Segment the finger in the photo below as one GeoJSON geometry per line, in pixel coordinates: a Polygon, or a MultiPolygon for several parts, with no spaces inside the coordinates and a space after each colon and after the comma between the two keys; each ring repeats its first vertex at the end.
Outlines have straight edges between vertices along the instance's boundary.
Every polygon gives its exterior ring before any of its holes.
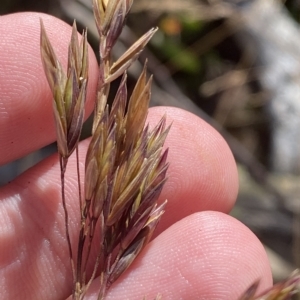
{"type": "MultiPolygon", "coordinates": [[[[257,280],[260,280],[259,292],[271,286],[272,280],[270,268],[266,254],[260,242],[251,231],[238,221],[227,215],[215,212],[202,212],[190,216],[175,224],[160,235],[147,246],[129,269],[112,287],[109,291],[106,299],[132,299],[154,299],[157,294],[161,293],[164,300],[173,299],[238,299],[247,288],[257,280]]],[[[90,296],[86,299],[95,299],[99,288],[99,280],[95,280],[90,291],[90,296]]]]}
{"type": "MultiPolygon", "coordinates": [[[[52,109],[52,97],[43,69],[40,56],[40,17],[43,21],[47,32],[55,50],[64,67],[66,67],[67,63],[68,44],[70,40],[72,28],[67,24],[51,16],[37,13],[20,13],[0,17],[0,50],[1,54],[0,77],[0,92],[1,96],[0,103],[0,165],[16,159],[42,147],[54,141],[55,137],[54,123],[52,109]]],[[[96,88],[97,68],[97,63],[94,55],[91,49],[89,49],[89,58],[90,64],[89,81],[87,97],[87,116],[91,111],[96,88]]]]}
{"type": "MultiPolygon", "coordinates": [[[[0,278],[6,278],[2,285],[4,290],[14,294],[8,294],[7,298],[17,299],[23,292],[31,296],[26,299],[39,299],[46,294],[52,295],[55,299],[67,297],[72,284],[64,226],[64,220],[60,197],[60,175],[57,157],[53,156],[29,170],[13,182],[0,190],[0,227],[3,231],[0,236],[0,257],[1,261],[0,272],[0,278]],[[21,262],[9,271],[11,276],[5,275],[9,268],[20,257],[24,257],[21,262]],[[16,279],[20,283],[17,288],[13,285],[16,279]],[[26,275],[26,283],[21,279],[26,275]]],[[[172,108],[150,109],[149,117],[152,122],[166,113],[169,121],[173,121],[172,129],[166,143],[170,150],[170,165],[169,180],[161,197],[169,199],[166,214],[166,220],[162,219],[160,230],[168,227],[188,214],[204,209],[209,209],[210,205],[215,209],[220,202],[220,210],[225,210],[236,195],[235,166],[231,155],[227,147],[218,134],[202,121],[187,112],[172,108]],[[220,156],[232,163],[222,170],[220,156]],[[209,182],[208,186],[215,184],[214,188],[206,188],[205,180],[209,182]],[[209,169],[220,170],[221,176],[209,169]],[[191,140],[190,135],[196,140],[194,146],[191,140]],[[227,154],[223,156],[219,154],[224,150],[227,154]],[[232,187],[231,192],[235,195],[231,195],[228,186],[232,187]],[[189,142],[191,149],[184,145],[189,142]],[[195,189],[192,185],[196,185],[200,189],[195,189]],[[196,161],[201,160],[204,165],[196,161]],[[178,145],[182,146],[179,152],[178,145]],[[214,192],[219,189],[219,193],[214,192]],[[178,195],[182,196],[181,200],[178,195]]],[[[79,217],[76,182],[76,162],[71,158],[68,167],[66,193],[73,244],[76,244],[76,232],[79,222],[79,217]]],[[[89,143],[86,141],[80,145],[81,161],[84,162],[84,151],[89,143]]]]}

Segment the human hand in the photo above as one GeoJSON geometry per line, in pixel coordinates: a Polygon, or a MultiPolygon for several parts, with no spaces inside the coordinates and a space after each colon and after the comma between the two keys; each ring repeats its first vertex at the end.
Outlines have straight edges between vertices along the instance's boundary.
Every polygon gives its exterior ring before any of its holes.
{"type": "MultiPolygon", "coordinates": [[[[220,135],[201,119],[185,111],[168,107],[158,107],[149,109],[149,123],[154,124],[166,113],[168,122],[174,122],[165,145],[170,148],[168,159],[170,166],[168,173],[169,178],[160,197],[161,201],[168,199],[165,213],[156,231],[156,235],[124,275],[112,286],[107,295],[107,299],[152,299],[160,292],[164,299],[237,299],[256,279],[261,279],[259,292],[272,284],[270,268],[267,257],[261,244],[251,231],[238,221],[227,215],[234,204],[238,187],[236,166],[230,150],[220,135]]],[[[29,170],[9,184],[0,189],[0,283],[2,299],[65,299],[70,296],[72,277],[64,228],[64,220],[60,197],[60,174],[57,156],[53,155],[29,170]]],[[[5,164],[53,142],[55,138],[54,122],[52,112],[52,97],[43,70],[40,57],[39,38],[40,33],[39,18],[43,19],[47,32],[59,58],[66,64],[68,43],[71,35],[71,27],[59,20],[49,16],[33,13],[23,13],[0,17],[0,49],[1,53],[0,74],[0,164],[5,164]]],[[[79,223],[75,162],[71,160],[68,166],[66,193],[71,224],[71,240],[76,240],[76,227],[79,223]]],[[[91,112],[97,80],[97,61],[90,50],[90,74],[87,105],[87,114],[91,112]]],[[[96,280],[87,299],[95,299],[98,281],[96,280]]],[[[88,144],[85,140],[80,146],[81,160],[84,163],[84,153],[88,144]]]]}

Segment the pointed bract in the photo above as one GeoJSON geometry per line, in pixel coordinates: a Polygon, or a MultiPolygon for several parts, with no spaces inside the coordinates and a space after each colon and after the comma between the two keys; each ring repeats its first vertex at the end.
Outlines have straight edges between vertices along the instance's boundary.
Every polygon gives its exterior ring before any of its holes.
{"type": "Polygon", "coordinates": [[[131,64],[137,59],[141,52],[145,47],[155,33],[158,29],[156,28],[152,28],[145,34],[126,51],[112,66],[110,70],[110,77],[106,78],[106,81],[110,81],[120,76],[124,71],[128,69],[131,64]]]}

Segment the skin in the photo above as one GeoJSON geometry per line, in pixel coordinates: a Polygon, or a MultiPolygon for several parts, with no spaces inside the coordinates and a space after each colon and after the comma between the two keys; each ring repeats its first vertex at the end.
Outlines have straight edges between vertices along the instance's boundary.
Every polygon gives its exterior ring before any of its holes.
{"type": "MultiPolygon", "coordinates": [[[[262,245],[250,230],[227,213],[232,209],[237,195],[238,181],[236,166],[231,152],[224,140],[213,128],[191,113],[176,108],[160,107],[149,109],[149,123],[154,124],[166,113],[168,122],[174,123],[165,144],[169,149],[169,178],[159,200],[169,199],[166,211],[152,241],[148,245],[126,273],[121,276],[108,292],[107,299],[142,299],[144,295],[150,300],[158,293],[162,293],[164,299],[237,299],[245,289],[257,279],[261,279],[259,292],[272,285],[270,266],[262,245]]],[[[70,295],[72,282],[64,231],[63,211],[60,201],[60,177],[57,155],[53,155],[27,171],[12,182],[0,189],[0,289],[2,299],[67,299],[70,295]]],[[[67,48],[72,28],[56,18],[35,13],[23,13],[0,17],[0,51],[1,55],[0,74],[0,164],[6,164],[54,141],[55,135],[52,111],[52,97],[42,69],[39,50],[39,18],[43,19],[48,34],[58,56],[66,66],[67,48]]],[[[72,158],[68,168],[69,179],[66,190],[70,218],[71,238],[76,243],[75,227],[78,223],[78,205],[76,184],[75,163],[72,158]]],[[[90,50],[90,76],[86,112],[91,113],[97,78],[97,61],[90,50]]],[[[85,140],[80,146],[80,154],[83,168],[84,154],[88,144],[85,140]]],[[[88,299],[94,299],[99,281],[94,281],[88,299]]]]}

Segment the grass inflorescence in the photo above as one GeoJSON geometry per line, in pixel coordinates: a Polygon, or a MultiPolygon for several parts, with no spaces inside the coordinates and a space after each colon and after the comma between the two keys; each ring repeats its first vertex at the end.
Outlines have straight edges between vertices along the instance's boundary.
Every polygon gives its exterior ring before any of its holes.
{"type": "Polygon", "coordinates": [[[84,188],[81,192],[78,155],[78,145],[84,118],[84,109],[88,79],[88,65],[87,34],[83,33],[81,41],[78,40],[75,21],[69,47],[67,72],[65,72],[51,45],[41,21],[41,56],[46,76],[53,95],[53,109],[56,128],[59,158],[61,169],[61,192],[65,218],[65,228],[73,277],[73,299],[83,299],[92,281],[97,277],[100,282],[98,299],[103,299],[108,288],[130,265],[150,239],[164,211],[166,201],[158,206],[157,200],[166,180],[168,150],[162,150],[169,129],[166,125],[165,117],[151,130],[146,124],[146,120],[151,93],[151,77],[147,79],[147,69],[146,64],[129,98],[127,91],[126,71],[138,57],[155,32],[155,28],[151,29],[135,43],[116,61],[112,63],[112,50],[122,30],[125,20],[133,1],[125,0],[115,0],[109,1],[93,0],[95,19],[100,38],[100,51],[99,78],[95,105],[92,134],[85,161],[84,188]],[[80,226],[78,233],[77,258],[73,253],[74,246],[70,238],[69,219],[65,193],[65,175],[69,157],[76,151],[79,195],[75,196],[79,198],[80,226]],[[110,109],[107,103],[111,82],[120,77],[121,81],[110,109]],[[94,269],[91,275],[87,275],[87,266],[92,258],[91,249],[94,243],[97,247],[97,256],[93,263],[94,269]]]}

